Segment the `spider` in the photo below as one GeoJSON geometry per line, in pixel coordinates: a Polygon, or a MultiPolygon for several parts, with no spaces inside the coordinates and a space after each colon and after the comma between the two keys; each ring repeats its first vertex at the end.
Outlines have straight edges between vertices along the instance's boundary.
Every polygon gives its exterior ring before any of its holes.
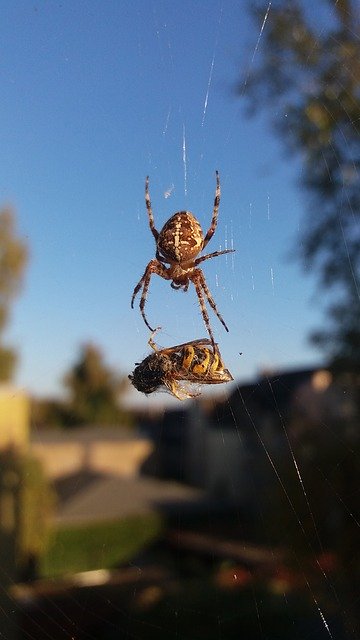
{"type": "Polygon", "coordinates": [[[133,308],[135,297],[141,288],[140,310],[145,323],[149,329],[153,331],[145,315],[145,307],[146,299],[152,274],[156,274],[167,280],[171,280],[171,287],[175,289],[182,289],[186,292],[191,281],[195,288],[204,322],[213,346],[215,345],[204,296],[224,327],[227,332],[228,328],[219,311],[207,285],[202,269],[197,268],[199,264],[208,259],[235,251],[228,249],[207,254],[197,258],[198,254],[204,249],[216,231],[220,198],[220,182],[218,170],[216,172],[216,188],[212,218],[210,227],[204,237],[199,221],[188,211],[181,211],[174,214],[165,224],[159,233],[155,227],[149,192],[149,177],[147,176],[145,184],[145,199],[150,229],[156,241],[156,258],[149,262],[142,277],[134,289],[131,301],[131,307],[133,308]],[[164,262],[170,265],[165,267],[164,262]]]}
{"type": "Polygon", "coordinates": [[[180,400],[197,397],[200,392],[193,392],[186,386],[206,384],[208,385],[225,383],[234,380],[231,374],[225,367],[217,344],[213,345],[210,340],[205,338],[163,349],[159,349],[152,338],[159,328],[153,331],[148,343],[154,351],[140,363],[136,363],[136,366],[132,374],[128,376],[135,388],[147,395],[156,391],[161,387],[165,387],[173,395],[180,400]]]}

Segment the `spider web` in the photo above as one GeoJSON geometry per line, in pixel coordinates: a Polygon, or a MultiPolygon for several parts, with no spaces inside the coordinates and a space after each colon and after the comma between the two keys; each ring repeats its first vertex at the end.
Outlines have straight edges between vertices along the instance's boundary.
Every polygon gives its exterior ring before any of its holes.
{"type": "MultiPolygon", "coordinates": [[[[306,471],[306,465],[299,455],[291,433],[292,426],[283,415],[278,402],[278,394],[275,389],[277,381],[271,366],[259,386],[266,387],[277,416],[283,439],[282,455],[286,457],[286,466],[274,449],[273,442],[264,437],[263,425],[259,425],[258,416],[253,416],[254,404],[246,400],[240,384],[238,393],[250,427],[255,435],[260,452],[267,461],[270,469],[270,486],[277,485],[295,521],[299,536],[313,565],[312,569],[304,567],[301,553],[296,550],[298,543],[280,534],[277,542],[292,547],[296,566],[294,573],[303,583],[303,594],[312,605],[313,615],[306,630],[299,631],[297,615],[292,609],[289,585],[278,586],[283,600],[284,610],[288,609],[288,615],[293,617],[293,635],[283,637],[344,637],[347,632],[351,635],[355,632],[350,623],[347,630],[339,631],[339,617],[343,617],[344,612],[349,606],[349,613],[354,606],[354,602],[347,602],[338,586],[331,566],[327,567],[324,559],[326,555],[321,536],[318,508],[313,507],[315,490],[306,471]],[[294,480],[303,503],[301,509],[298,503],[299,495],[294,499],[294,480]],[[330,595],[327,599],[317,594],[326,590],[330,595]],[[294,477],[290,482],[288,474],[292,466],[294,477]]],[[[224,247],[244,247],[237,233],[240,219],[242,225],[247,224],[248,240],[254,243],[253,232],[259,233],[259,205],[262,210],[262,225],[271,224],[273,215],[273,194],[275,190],[270,181],[263,204],[249,202],[247,216],[243,204],[239,214],[223,221],[224,247]]],[[[224,275],[216,269],[215,282],[217,298],[221,287],[226,291],[227,298],[235,305],[239,303],[239,294],[236,278],[247,279],[252,291],[256,293],[255,274],[256,267],[251,257],[247,276],[242,272],[241,260],[237,256],[226,259],[224,275]]],[[[222,4],[217,17],[214,8],[213,13],[216,25],[213,51],[209,53],[209,68],[200,127],[204,130],[211,107],[211,101],[216,92],[215,79],[221,72],[218,68],[218,52],[224,8],[222,4]]],[[[189,188],[190,163],[194,166],[194,158],[189,163],[188,150],[191,146],[191,138],[184,120],[182,127],[182,138],[181,142],[183,171],[184,195],[188,196],[189,188]]],[[[278,302],[280,294],[277,282],[276,266],[270,262],[268,266],[268,289],[264,306],[265,313],[278,302]]],[[[268,623],[261,602],[254,589],[253,596],[253,609],[258,621],[258,632],[255,637],[279,637],[266,627],[268,623]]],[[[262,36],[273,4],[269,2],[252,49],[243,85],[245,89],[261,43],[262,36]]],[[[238,430],[239,438],[243,439],[243,428],[239,421],[239,413],[235,413],[233,409],[235,391],[230,400],[226,390],[223,402],[232,416],[234,429],[238,430]]],[[[225,151],[230,151],[235,130],[241,126],[238,111],[225,132],[225,151]]],[[[223,455],[229,456],[222,418],[218,417],[219,447],[223,441],[223,455]]],[[[225,637],[226,617],[219,604],[217,621],[219,637],[225,637]]],[[[265,522],[269,517],[267,506],[263,502],[259,509],[258,518],[265,522]]],[[[332,424],[324,425],[330,438],[336,441],[338,437],[332,424]]],[[[342,455],[356,455],[346,442],[341,442],[345,448],[338,461],[338,465],[342,455]]],[[[337,510],[336,504],[341,497],[333,493],[330,498],[333,502],[329,509],[337,510]]],[[[324,479],[331,484],[331,468],[325,468],[324,479]]],[[[351,507],[343,504],[350,517],[358,524],[351,507]]],[[[205,151],[199,151],[198,172],[205,157],[205,151]]],[[[234,352],[239,352],[239,347],[235,346],[236,339],[230,337],[234,352]]],[[[174,611],[174,631],[177,635],[176,621],[179,611],[174,611]]],[[[274,501],[272,518],[277,519],[276,505],[274,501]]],[[[296,360],[287,362],[290,369],[296,365],[296,360]]],[[[243,323],[246,327],[246,313],[243,312],[243,323]]],[[[237,580],[235,567],[232,580],[237,580]]],[[[257,484],[256,472],[252,483],[257,484]]],[[[286,524],[279,521],[279,529],[286,524]]],[[[207,130],[204,137],[212,135],[207,130]]],[[[238,516],[240,521],[242,516],[240,510],[238,516]]],[[[269,549],[273,543],[269,538],[269,549]]],[[[165,131],[169,124],[167,117],[165,131]]],[[[182,104],[180,112],[186,108],[182,104]]]]}
{"type": "MultiPolygon", "coordinates": [[[[154,69],[160,69],[155,108],[163,115],[155,118],[146,100],[137,106],[137,117],[143,122],[144,150],[139,169],[141,180],[149,173],[152,205],[158,230],[176,210],[191,209],[206,230],[210,224],[215,185],[215,169],[220,172],[222,194],[218,227],[211,244],[212,250],[233,249],[237,252],[204,263],[204,273],[217,305],[230,329],[228,336],[210,309],[210,321],[226,365],[236,380],[221,390],[203,389],[202,403],[186,402],[183,414],[176,414],[176,429],[192,438],[193,469],[205,470],[204,450],[195,451],[196,445],[207,446],[215,461],[211,501],[184,527],[180,508],[172,513],[172,556],[157,548],[149,561],[169,570],[170,577],[162,582],[152,575],[144,587],[140,580],[147,573],[146,559],[137,558],[125,568],[139,576],[130,598],[122,598],[110,588],[96,595],[70,591],[70,607],[47,592],[39,601],[40,621],[23,638],[111,639],[116,638],[233,638],[240,636],[264,639],[356,638],[353,621],[356,602],[344,590],[335,552],[323,542],[321,517],[347,518],[360,525],[350,496],[340,493],[336,473],[343,473],[359,455],[323,412],[319,420],[325,437],[308,441],[308,449],[299,451],[296,439],[299,422],[291,421],[280,399],[290,393],[292,371],[322,370],[321,358],[306,344],[306,334],[320,316],[309,303],[313,284],[303,281],[286,256],[294,234],[301,226],[302,201],[295,184],[300,166],[281,163],[277,143],[267,138],[267,149],[263,145],[266,123],[245,121],[228,85],[238,78],[236,31],[246,16],[236,3],[219,3],[200,8],[205,23],[206,55],[202,54],[199,72],[181,63],[185,45],[176,27],[189,28],[189,19],[169,3],[154,3],[150,9],[149,42],[156,51],[154,69]],[[332,443],[331,458],[323,460],[315,454],[326,443],[332,443]],[[328,489],[326,510],[319,508],[319,484],[328,489]],[[181,77],[189,73],[186,96],[177,89],[181,77]],[[239,491],[244,497],[228,510],[223,507],[239,491]],[[238,466],[244,469],[236,478],[225,471],[238,466]],[[297,210],[289,228],[287,214],[290,206],[297,210]],[[206,436],[206,420],[211,414],[212,425],[206,436]],[[229,13],[235,25],[229,37],[229,13]],[[276,416],[276,432],[269,420],[276,416]],[[259,187],[250,175],[257,172],[259,187]],[[259,418],[259,401],[265,404],[259,418]]],[[[153,277],[146,310],[150,321],[164,327],[158,342],[166,347],[206,336],[194,291],[174,293],[166,282],[153,277]]],[[[141,270],[152,256],[141,181],[136,225],[128,231],[132,247],[141,236],[141,254],[131,258],[130,271],[141,270]]],[[[245,88],[260,49],[273,4],[269,1],[259,31],[249,30],[241,44],[241,65],[245,88]]],[[[320,399],[326,403],[328,386],[316,387],[309,373],[291,399],[297,406],[320,399]]],[[[133,17],[140,73],[145,77],[149,70],[146,47],[142,40],[143,7],[140,3],[133,17]]],[[[178,410],[178,401],[160,394],[143,402],[136,395],[134,403],[149,410],[178,410]]],[[[146,353],[147,334],[137,308],[132,318],[136,349],[133,360],[146,353]]],[[[111,573],[98,571],[95,575],[74,578],[73,586],[111,584],[111,573]]],[[[22,612],[27,617],[26,598],[21,600],[22,612]]],[[[183,454],[188,443],[180,438],[183,454]]]]}

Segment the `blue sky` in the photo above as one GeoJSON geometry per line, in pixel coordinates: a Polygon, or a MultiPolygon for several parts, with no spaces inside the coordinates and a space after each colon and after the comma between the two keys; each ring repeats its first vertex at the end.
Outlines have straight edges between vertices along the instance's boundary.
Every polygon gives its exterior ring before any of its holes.
{"type": "MultiPolygon", "coordinates": [[[[137,307],[130,309],[131,293],[155,251],[144,204],[144,179],[149,173],[152,204],[158,230],[176,210],[192,210],[206,231],[211,218],[215,186],[215,170],[219,169],[222,189],[218,229],[207,251],[233,246],[237,253],[205,262],[203,266],[209,287],[231,332],[227,334],[210,309],[211,323],[225,361],[238,381],[251,379],[264,367],[273,369],[316,364],[321,358],[307,343],[308,332],[322,322],[321,307],[314,298],[314,278],[304,275],[297,263],[289,260],[301,222],[306,199],[297,186],[299,167],[284,155],[265,118],[246,119],[244,105],[233,90],[237,81],[255,63],[262,41],[247,12],[245,2],[175,1],[87,2],[3,2],[1,9],[1,84],[0,125],[1,147],[0,202],[15,207],[19,231],[28,241],[31,257],[22,293],[15,304],[5,340],[19,350],[20,358],[16,382],[37,395],[61,394],[62,377],[76,357],[80,345],[89,340],[101,347],[108,363],[127,374],[148,352],[148,332],[137,307]]],[[[166,281],[153,276],[146,312],[151,324],[164,328],[157,341],[164,347],[206,336],[194,290],[174,292],[166,281]]]]}

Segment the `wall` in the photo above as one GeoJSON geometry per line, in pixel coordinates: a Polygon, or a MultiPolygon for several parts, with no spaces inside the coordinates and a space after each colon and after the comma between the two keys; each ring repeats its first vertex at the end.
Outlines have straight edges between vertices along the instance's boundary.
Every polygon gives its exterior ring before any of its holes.
{"type": "Polygon", "coordinates": [[[7,385],[0,385],[0,450],[12,447],[17,447],[21,449],[26,449],[28,445],[29,433],[29,403],[27,395],[22,391],[7,385]]]}
{"type": "Polygon", "coordinates": [[[65,432],[38,432],[32,434],[30,447],[33,454],[42,461],[46,472],[49,478],[56,479],[60,477],[77,473],[83,470],[106,474],[130,477],[136,476],[142,463],[149,457],[153,450],[153,444],[147,438],[140,438],[133,434],[125,432],[121,429],[110,429],[99,427],[97,428],[80,428],[65,432]]]}

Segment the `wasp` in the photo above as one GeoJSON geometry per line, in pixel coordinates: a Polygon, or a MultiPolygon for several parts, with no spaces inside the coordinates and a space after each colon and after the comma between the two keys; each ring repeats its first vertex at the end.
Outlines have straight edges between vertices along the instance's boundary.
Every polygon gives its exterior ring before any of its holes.
{"type": "Polygon", "coordinates": [[[193,392],[181,383],[208,384],[219,384],[232,381],[233,377],[223,362],[217,343],[213,344],[211,340],[206,338],[201,339],[162,349],[155,344],[153,337],[158,328],[152,334],[148,343],[154,352],[145,358],[141,363],[137,363],[132,374],[128,376],[135,388],[147,395],[157,390],[161,387],[165,387],[173,395],[180,400],[197,397],[200,393],[193,392]]]}

